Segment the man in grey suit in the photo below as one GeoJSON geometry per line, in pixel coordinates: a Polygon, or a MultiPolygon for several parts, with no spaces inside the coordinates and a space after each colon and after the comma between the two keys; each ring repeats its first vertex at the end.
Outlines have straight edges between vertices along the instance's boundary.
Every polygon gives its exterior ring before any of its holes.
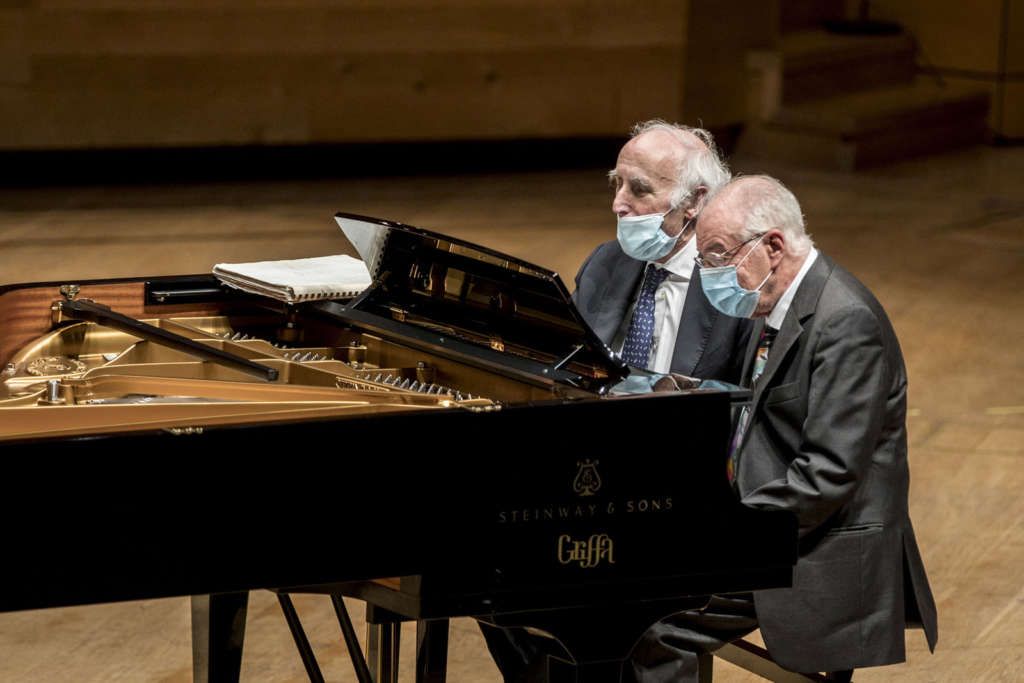
{"type": "Polygon", "coordinates": [[[635,125],[631,138],[620,151],[615,169],[608,174],[615,187],[612,209],[618,221],[618,239],[598,246],[583,263],[577,276],[573,300],[587,322],[603,340],[629,364],[664,374],[671,372],[688,376],[737,382],[742,363],[741,353],[750,326],[748,322],[722,315],[710,305],[701,288],[694,262],[696,250],[693,238],[696,218],[709,195],[729,180],[730,175],[707,131],[654,120],[635,125]]]}
{"type": "Polygon", "coordinates": [[[748,506],[792,511],[799,521],[800,550],[791,588],[757,591],[751,596],[715,597],[705,611],[684,613],[660,623],[634,651],[634,671],[639,682],[697,680],[697,652],[708,652],[758,625],[775,662],[791,670],[837,672],[904,661],[904,629],[911,624],[923,625],[930,649],[937,640],[936,610],[908,513],[909,478],[905,421],[907,377],[899,344],[883,308],[865,286],[815,248],[805,231],[798,201],[779,181],[762,175],[735,179],[712,198],[699,219],[697,241],[702,282],[710,301],[725,314],[757,320],[745,357],[744,382],[753,388],[752,404],[739,415],[728,463],[722,463],[741,501],[748,506]]]}

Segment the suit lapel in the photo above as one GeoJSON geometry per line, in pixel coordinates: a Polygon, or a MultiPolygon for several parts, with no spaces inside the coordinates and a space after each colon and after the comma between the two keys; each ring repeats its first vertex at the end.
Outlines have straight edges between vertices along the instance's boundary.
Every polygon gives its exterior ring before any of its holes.
{"type": "MultiPolygon", "coordinates": [[[[752,400],[752,409],[756,411],[763,395],[789,351],[800,337],[804,329],[804,323],[814,314],[819,297],[834,267],[834,263],[819,251],[817,258],[798,287],[782,325],[769,353],[763,372],[757,383],[752,400]]],[[[751,361],[756,350],[756,341],[754,351],[748,356],[751,361]]]]}
{"type": "Polygon", "coordinates": [[[693,374],[704,352],[715,320],[719,313],[707,300],[700,281],[699,268],[695,265],[691,274],[676,339],[671,366],[673,371],[688,375],[693,374]]]}
{"type": "Polygon", "coordinates": [[[616,334],[622,324],[645,267],[646,263],[627,257],[623,253],[623,258],[618,259],[611,264],[610,271],[603,280],[605,284],[597,294],[600,305],[596,318],[591,326],[602,341],[609,345],[613,343],[616,334]]]}

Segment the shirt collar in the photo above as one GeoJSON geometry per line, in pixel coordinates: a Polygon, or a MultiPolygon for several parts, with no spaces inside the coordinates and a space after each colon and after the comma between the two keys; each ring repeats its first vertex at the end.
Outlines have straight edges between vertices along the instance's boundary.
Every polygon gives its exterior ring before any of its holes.
{"type": "Polygon", "coordinates": [[[696,240],[692,235],[683,248],[663,264],[655,263],[655,266],[667,269],[674,279],[690,280],[694,267],[694,259],[697,255],[696,240]]]}
{"type": "Polygon", "coordinates": [[[776,330],[780,329],[791,305],[796,292],[800,284],[813,263],[817,257],[818,251],[812,246],[810,251],[806,256],[804,261],[796,276],[778,301],[767,318],[766,324],[776,330]]]}

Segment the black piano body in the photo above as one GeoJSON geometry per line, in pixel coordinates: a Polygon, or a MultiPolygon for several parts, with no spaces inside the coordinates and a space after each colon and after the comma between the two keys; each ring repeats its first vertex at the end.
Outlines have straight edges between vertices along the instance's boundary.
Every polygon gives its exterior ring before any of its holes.
{"type": "Polygon", "coordinates": [[[639,628],[708,594],[788,585],[796,555],[796,526],[791,516],[741,507],[725,479],[723,465],[736,395],[718,390],[613,396],[613,386],[629,372],[585,325],[556,274],[465,242],[388,221],[339,214],[339,221],[380,232],[372,287],[354,300],[287,304],[230,290],[208,276],[78,282],[79,294],[145,323],[130,330],[100,310],[101,323],[60,320],[61,282],[0,288],[0,363],[8,394],[0,399],[0,432],[7,485],[0,512],[7,520],[0,611],[176,596],[209,596],[196,611],[197,681],[237,677],[240,632],[236,617],[251,589],[355,594],[420,620],[467,616],[554,629],[579,662],[623,657],[639,628]],[[202,329],[199,342],[278,370],[272,383],[162,345],[149,326],[179,333],[202,329]],[[614,646],[601,642],[606,655],[585,650],[592,621],[604,613],[625,625],[614,646]],[[390,588],[371,580],[399,576],[390,588]]]}

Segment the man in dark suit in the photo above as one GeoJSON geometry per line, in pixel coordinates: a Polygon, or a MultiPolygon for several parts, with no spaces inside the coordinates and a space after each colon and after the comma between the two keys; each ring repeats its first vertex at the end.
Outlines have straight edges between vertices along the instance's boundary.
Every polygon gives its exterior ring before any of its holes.
{"type": "MultiPolygon", "coordinates": [[[[573,300],[584,318],[602,340],[631,365],[663,374],[673,373],[693,377],[738,383],[751,323],[718,313],[703,294],[695,265],[695,220],[710,193],[724,185],[731,177],[707,131],[653,120],[635,125],[609,176],[616,188],[612,206],[618,222],[618,239],[598,246],[584,262],[577,276],[573,300]]],[[[545,678],[546,656],[536,639],[521,629],[503,629],[480,623],[490,651],[507,682],[539,681],[545,678]]]]}
{"type": "Polygon", "coordinates": [[[704,296],[693,260],[696,253],[694,240],[695,220],[710,193],[722,186],[730,177],[709,133],[703,130],[654,120],[635,125],[631,138],[620,151],[615,169],[608,174],[615,187],[612,209],[618,219],[618,239],[598,246],[587,258],[578,272],[573,298],[582,315],[599,336],[629,364],[664,374],[670,372],[701,378],[737,382],[742,363],[741,352],[750,327],[747,322],[719,314],[704,296]]]}
{"type": "Polygon", "coordinates": [[[908,513],[909,478],[905,421],[907,378],[899,344],[883,308],[865,286],[815,248],[805,231],[798,202],[781,183],[764,175],[735,179],[712,198],[699,219],[696,236],[703,287],[714,306],[728,314],[757,320],[747,351],[743,382],[753,387],[752,403],[739,416],[728,464],[722,463],[742,503],[756,508],[790,510],[799,520],[800,550],[791,588],[756,591],[751,597],[716,598],[704,611],[683,613],[660,623],[634,651],[634,670],[640,683],[697,680],[697,652],[708,652],[758,625],[771,655],[783,667],[797,671],[843,671],[904,661],[904,629],[910,624],[923,625],[930,649],[937,640],[936,610],[908,513]]]}

